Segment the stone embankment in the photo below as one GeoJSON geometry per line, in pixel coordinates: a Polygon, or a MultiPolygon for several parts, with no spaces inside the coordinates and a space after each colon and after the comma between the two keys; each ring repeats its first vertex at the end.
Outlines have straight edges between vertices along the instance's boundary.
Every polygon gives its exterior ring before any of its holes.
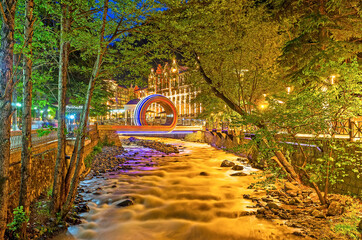
{"type": "MultiPolygon", "coordinates": [[[[293,183],[286,181],[280,180],[273,184],[272,189],[266,190],[266,196],[260,197],[259,194],[255,196],[250,194],[244,194],[243,198],[251,201],[250,209],[254,209],[257,211],[246,211],[240,215],[256,215],[257,218],[262,218],[271,220],[278,219],[288,226],[299,229],[293,233],[298,236],[316,239],[346,239],[346,238],[332,231],[334,225],[343,224],[347,215],[351,215],[352,211],[362,213],[362,207],[361,201],[348,196],[335,194],[330,194],[328,204],[326,205],[321,205],[317,196],[312,188],[293,182],[293,183]]],[[[238,164],[248,164],[248,159],[244,158],[238,158],[236,162],[227,160],[223,160],[220,167],[229,168],[233,170],[243,170],[243,166],[238,164]]],[[[360,240],[362,236],[362,221],[360,218],[356,226],[350,225],[351,229],[359,230],[361,234],[360,240]]],[[[257,184],[254,183],[249,186],[250,189],[256,188],[256,192],[267,189],[262,187],[258,189],[257,184]]],[[[245,172],[239,171],[230,175],[232,176],[248,176],[245,172]]]]}
{"type": "Polygon", "coordinates": [[[143,140],[132,137],[128,138],[130,139],[123,140],[123,144],[129,144],[134,143],[140,146],[151,148],[163,153],[168,154],[175,153],[179,153],[178,148],[172,145],[159,142],[151,140],[143,140]]]}
{"type": "Polygon", "coordinates": [[[92,176],[96,176],[106,172],[116,171],[123,167],[119,166],[127,160],[119,155],[123,152],[123,147],[115,146],[104,146],[101,153],[97,154],[94,158],[92,162],[91,172],[92,176]]]}

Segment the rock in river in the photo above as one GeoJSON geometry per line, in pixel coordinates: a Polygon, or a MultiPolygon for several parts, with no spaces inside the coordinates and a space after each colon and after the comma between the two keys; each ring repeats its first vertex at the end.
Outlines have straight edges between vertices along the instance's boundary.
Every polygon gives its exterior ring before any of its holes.
{"type": "Polygon", "coordinates": [[[126,207],[134,204],[132,200],[128,199],[123,199],[125,200],[122,200],[116,203],[116,206],[119,207],[126,207]]]}
{"type": "Polygon", "coordinates": [[[221,167],[232,167],[236,164],[228,160],[224,160],[221,165],[221,167]]]}
{"type": "Polygon", "coordinates": [[[246,176],[249,175],[243,172],[237,172],[230,175],[231,176],[246,176]]]}
{"type": "Polygon", "coordinates": [[[245,168],[243,166],[239,165],[234,165],[232,168],[232,170],[242,170],[245,168]]]}

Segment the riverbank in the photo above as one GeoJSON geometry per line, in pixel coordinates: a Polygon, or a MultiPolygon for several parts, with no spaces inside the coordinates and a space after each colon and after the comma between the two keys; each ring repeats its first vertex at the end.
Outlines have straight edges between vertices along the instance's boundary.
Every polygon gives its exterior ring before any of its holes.
{"type": "MultiPolygon", "coordinates": [[[[298,228],[301,230],[293,233],[303,237],[310,237],[314,239],[362,239],[362,202],[360,198],[337,194],[329,194],[327,205],[321,205],[318,197],[313,188],[282,180],[270,174],[264,174],[255,178],[259,180],[251,184],[248,188],[266,190],[267,197],[263,198],[254,198],[244,194],[244,199],[250,199],[254,205],[249,206],[257,210],[256,216],[259,218],[270,219],[278,219],[285,220],[285,225],[298,228]]],[[[262,161],[259,162],[253,161],[240,152],[236,152],[231,149],[222,149],[212,146],[218,149],[241,156],[244,162],[256,168],[263,170],[266,164],[262,161]]]]}

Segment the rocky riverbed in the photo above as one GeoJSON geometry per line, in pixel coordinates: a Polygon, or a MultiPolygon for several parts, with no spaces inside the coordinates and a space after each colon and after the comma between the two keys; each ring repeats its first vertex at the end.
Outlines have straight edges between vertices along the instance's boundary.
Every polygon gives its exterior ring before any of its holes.
{"type": "Polygon", "coordinates": [[[132,140],[124,139],[125,151],[120,151],[113,148],[108,149],[96,158],[92,172],[87,179],[80,184],[76,210],[81,218],[82,223],[68,228],[68,232],[55,239],[152,239],[158,240],[169,239],[271,239],[348,239],[330,230],[332,225],[348,213],[347,209],[356,203],[355,199],[333,195],[329,207],[321,207],[313,190],[294,183],[279,181],[270,190],[255,189],[255,176],[262,172],[252,168],[245,159],[213,148],[205,144],[184,142],[177,140],[162,139],[168,145],[146,140],[141,145],[132,140]],[[165,153],[154,149],[166,149],[166,145],[176,148],[179,153],[165,153]]]}
{"type": "Polygon", "coordinates": [[[122,142],[124,145],[128,145],[135,144],[139,146],[143,146],[144,147],[153,149],[166,154],[177,153],[179,153],[178,147],[171,144],[168,144],[152,140],[139,139],[134,137],[131,137],[127,139],[123,139],[122,142]]]}

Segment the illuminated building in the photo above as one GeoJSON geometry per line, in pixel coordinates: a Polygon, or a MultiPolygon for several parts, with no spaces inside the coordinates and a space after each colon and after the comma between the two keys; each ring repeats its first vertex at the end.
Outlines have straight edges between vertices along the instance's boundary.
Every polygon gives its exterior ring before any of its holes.
{"type": "MultiPolygon", "coordinates": [[[[182,118],[194,118],[202,112],[202,107],[200,103],[193,102],[193,100],[200,91],[201,90],[197,88],[188,83],[186,78],[187,74],[187,67],[178,66],[174,59],[171,65],[167,63],[164,66],[158,65],[157,70],[152,69],[148,79],[148,95],[156,94],[160,94],[165,96],[171,100],[175,105],[178,112],[178,116],[182,118]]],[[[163,110],[161,106],[155,103],[151,105],[150,110],[157,114],[162,114],[163,110]]]]}
{"type": "Polygon", "coordinates": [[[138,86],[135,86],[134,90],[134,94],[136,98],[140,99],[144,98],[149,95],[148,92],[148,87],[139,88],[138,86]]]}
{"type": "Polygon", "coordinates": [[[129,101],[129,90],[126,86],[120,85],[115,81],[113,80],[105,80],[109,85],[109,91],[113,92],[112,93],[112,96],[107,102],[108,107],[110,111],[111,115],[119,116],[119,114],[123,113],[125,104],[129,101]]]}

